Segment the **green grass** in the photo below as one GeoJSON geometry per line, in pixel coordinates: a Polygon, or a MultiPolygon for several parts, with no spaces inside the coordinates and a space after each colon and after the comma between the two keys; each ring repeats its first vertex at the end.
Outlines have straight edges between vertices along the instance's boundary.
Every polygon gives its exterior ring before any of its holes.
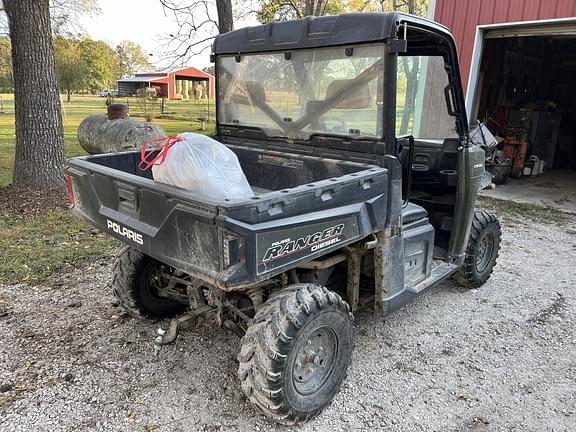
{"type": "MultiPolygon", "coordinates": [[[[163,128],[168,135],[175,135],[182,132],[200,132],[200,125],[196,118],[200,116],[205,116],[212,120],[208,123],[206,133],[212,133],[214,126],[214,100],[208,101],[167,101],[165,108],[166,114],[160,118],[160,103],[157,104],[156,117],[153,122],[163,128]]],[[[86,154],[77,141],[77,129],[82,120],[92,114],[106,114],[105,98],[90,96],[73,95],[71,102],[67,102],[62,98],[65,149],[67,158],[86,154]]],[[[15,149],[14,102],[12,94],[0,94],[0,187],[11,183],[15,149]]],[[[137,98],[116,98],[114,102],[119,103],[129,103],[131,115],[138,120],[143,120],[141,111],[137,98]]]]}
{"type": "MultiPolygon", "coordinates": [[[[77,268],[87,269],[98,262],[110,262],[120,243],[94,230],[88,225],[65,210],[50,210],[43,214],[23,218],[13,215],[3,214],[0,208],[0,284],[22,283],[50,285],[59,281],[63,275],[77,268]]],[[[189,131],[199,131],[200,125],[196,118],[201,115],[209,116],[208,130],[204,133],[211,133],[214,126],[214,102],[210,100],[209,115],[207,111],[208,105],[205,101],[198,103],[191,101],[167,101],[165,109],[166,115],[153,121],[171,135],[189,131]]],[[[64,135],[66,156],[71,157],[86,154],[77,141],[77,129],[82,120],[91,114],[106,114],[105,98],[86,96],[73,96],[71,102],[62,102],[63,112],[64,135]]],[[[14,104],[13,94],[0,94],[0,187],[11,184],[15,149],[14,104]]],[[[129,102],[131,115],[139,120],[143,120],[136,98],[119,98],[114,101],[120,103],[129,102]]]]}
{"type": "Polygon", "coordinates": [[[523,203],[519,203],[511,201],[479,196],[477,205],[481,208],[494,213],[501,218],[507,218],[515,222],[533,222],[557,225],[563,225],[568,223],[573,219],[569,214],[553,208],[541,206],[536,204],[523,203]]]}
{"type": "Polygon", "coordinates": [[[84,268],[89,264],[93,265],[103,260],[110,261],[114,255],[119,243],[107,236],[98,232],[65,210],[53,210],[44,214],[21,218],[11,215],[0,215],[0,249],[2,257],[0,261],[0,284],[11,284],[21,282],[36,284],[50,285],[58,280],[61,275],[77,268],[84,268]]]}

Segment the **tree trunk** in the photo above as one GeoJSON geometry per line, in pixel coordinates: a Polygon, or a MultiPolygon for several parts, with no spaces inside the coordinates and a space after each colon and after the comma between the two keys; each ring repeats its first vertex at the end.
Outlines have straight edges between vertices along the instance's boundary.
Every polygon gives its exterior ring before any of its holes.
{"type": "MultiPolygon", "coordinates": [[[[405,100],[404,109],[401,122],[399,135],[406,135],[409,131],[409,127],[411,126],[410,131],[411,135],[413,132],[413,124],[410,126],[410,120],[414,121],[413,117],[415,112],[415,104],[417,85],[418,74],[420,68],[419,57],[412,57],[412,62],[410,70],[409,67],[409,63],[405,57],[402,60],[402,64],[404,68],[404,73],[406,74],[407,84],[405,95],[405,100]]],[[[415,14],[416,4],[415,0],[407,0],[404,6],[407,6],[409,14],[415,14]]],[[[397,0],[394,0],[393,5],[394,10],[398,10],[399,6],[397,0]]]]}
{"type": "Polygon", "coordinates": [[[327,0],[305,0],[304,11],[304,16],[319,16],[324,15],[325,9],[327,4],[327,0]]]}
{"type": "Polygon", "coordinates": [[[219,33],[221,34],[229,32],[233,30],[233,20],[232,7],[231,0],[216,0],[217,11],[218,15],[218,23],[219,33]]]}
{"type": "Polygon", "coordinates": [[[325,9],[327,5],[327,0],[317,0],[313,12],[314,16],[320,16],[324,15],[325,9]]]}
{"type": "Polygon", "coordinates": [[[70,102],[71,100],[71,90],[67,90],[67,102],[70,102]]]}
{"type": "Polygon", "coordinates": [[[408,133],[410,125],[410,132],[413,133],[413,123],[411,126],[409,121],[413,118],[415,111],[415,103],[419,70],[420,66],[419,57],[412,57],[412,61],[411,68],[409,68],[409,63],[404,56],[402,62],[407,81],[407,85],[405,95],[405,100],[404,109],[401,121],[400,131],[400,135],[404,135],[408,133]]]}
{"type": "Polygon", "coordinates": [[[5,11],[8,17],[12,47],[12,59],[14,75],[16,146],[13,181],[14,187],[41,190],[63,189],[64,185],[63,171],[65,164],[63,130],[60,101],[56,77],[49,11],[49,0],[4,0],[5,11]]]}

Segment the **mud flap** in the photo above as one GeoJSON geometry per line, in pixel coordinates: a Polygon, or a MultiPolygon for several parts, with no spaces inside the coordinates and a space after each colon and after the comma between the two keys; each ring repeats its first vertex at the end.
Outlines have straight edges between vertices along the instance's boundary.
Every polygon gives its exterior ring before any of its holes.
{"type": "Polygon", "coordinates": [[[413,296],[405,289],[404,270],[404,251],[403,240],[401,234],[391,236],[389,228],[377,234],[378,242],[374,253],[375,279],[375,294],[374,311],[377,318],[383,317],[391,313],[411,300],[413,296]]]}

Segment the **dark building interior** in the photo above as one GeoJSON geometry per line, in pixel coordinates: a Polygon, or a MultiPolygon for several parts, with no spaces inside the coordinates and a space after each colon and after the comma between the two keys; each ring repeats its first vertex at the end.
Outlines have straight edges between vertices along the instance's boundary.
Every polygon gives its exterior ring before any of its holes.
{"type": "Polygon", "coordinates": [[[506,156],[523,157],[525,170],[514,170],[514,161],[510,162],[509,174],[514,177],[541,175],[549,175],[557,170],[570,170],[576,180],[576,117],[576,38],[563,36],[511,37],[486,39],[481,64],[477,105],[477,117],[485,123],[494,135],[505,138],[499,147],[506,156]],[[506,148],[508,140],[516,149],[506,148]]]}

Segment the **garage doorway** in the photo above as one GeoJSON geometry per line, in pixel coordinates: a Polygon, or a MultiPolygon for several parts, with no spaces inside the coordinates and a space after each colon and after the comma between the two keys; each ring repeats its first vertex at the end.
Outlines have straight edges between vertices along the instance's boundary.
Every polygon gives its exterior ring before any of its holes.
{"type": "Polygon", "coordinates": [[[487,169],[494,171],[495,183],[500,183],[494,191],[487,194],[523,201],[536,202],[576,212],[576,20],[554,20],[550,22],[526,23],[479,27],[468,90],[467,107],[472,124],[479,119],[485,123],[493,134],[503,139],[496,156],[488,154],[487,169]]]}

